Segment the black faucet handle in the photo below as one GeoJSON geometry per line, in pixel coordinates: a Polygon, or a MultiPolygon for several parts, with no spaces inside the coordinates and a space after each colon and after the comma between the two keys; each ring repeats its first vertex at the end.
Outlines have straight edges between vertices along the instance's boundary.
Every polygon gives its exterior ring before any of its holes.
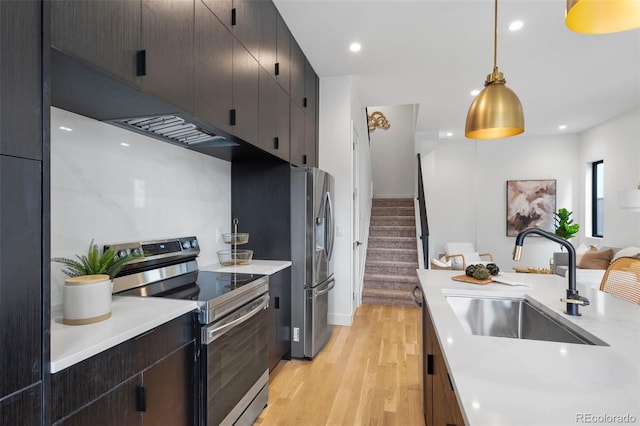
{"type": "Polygon", "coordinates": [[[578,295],[579,294],[572,294],[565,298],[560,299],[561,302],[566,303],[570,303],[585,306],[589,306],[590,302],[586,297],[578,295]]]}

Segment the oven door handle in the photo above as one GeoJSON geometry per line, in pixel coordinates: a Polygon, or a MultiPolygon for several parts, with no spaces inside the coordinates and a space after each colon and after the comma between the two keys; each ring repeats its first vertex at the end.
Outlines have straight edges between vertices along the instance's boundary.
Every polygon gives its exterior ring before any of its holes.
{"type": "Polygon", "coordinates": [[[242,323],[250,319],[261,311],[268,308],[269,304],[269,295],[267,294],[258,299],[244,312],[239,317],[226,319],[214,324],[210,327],[204,329],[203,336],[203,343],[208,344],[212,342],[227,332],[232,327],[242,323]]]}

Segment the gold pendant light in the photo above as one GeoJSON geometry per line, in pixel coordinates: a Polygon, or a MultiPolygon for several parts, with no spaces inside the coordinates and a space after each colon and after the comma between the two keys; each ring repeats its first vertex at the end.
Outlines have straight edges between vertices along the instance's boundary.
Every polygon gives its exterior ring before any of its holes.
{"type": "Polygon", "coordinates": [[[493,72],[487,76],[484,89],[475,97],[468,111],[465,129],[465,137],[473,139],[498,139],[513,136],[524,132],[524,115],[522,105],[516,94],[505,85],[504,74],[498,71],[497,62],[497,33],[498,1],[495,0],[494,33],[494,62],[493,72]]]}
{"type": "Polygon", "coordinates": [[[640,28],[640,0],[567,0],[566,7],[566,17],[565,22],[568,28],[578,33],[593,34],[600,34],[620,32],[633,29],[640,28]]]}

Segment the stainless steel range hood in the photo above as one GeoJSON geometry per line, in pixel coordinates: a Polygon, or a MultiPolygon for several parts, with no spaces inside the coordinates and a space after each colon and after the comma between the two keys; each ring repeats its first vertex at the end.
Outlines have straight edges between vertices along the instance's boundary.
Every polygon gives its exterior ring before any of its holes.
{"type": "Polygon", "coordinates": [[[238,146],[238,144],[225,138],[224,136],[215,135],[180,117],[172,115],[157,116],[130,118],[111,120],[109,122],[120,127],[162,140],[180,144],[186,147],[221,147],[238,146]]]}

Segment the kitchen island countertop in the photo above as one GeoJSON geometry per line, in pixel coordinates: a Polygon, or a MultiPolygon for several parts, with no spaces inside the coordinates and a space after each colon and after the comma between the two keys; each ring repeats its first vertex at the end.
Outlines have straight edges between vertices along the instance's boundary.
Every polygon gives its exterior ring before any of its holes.
{"type": "Polygon", "coordinates": [[[418,270],[418,274],[438,341],[442,349],[452,383],[467,425],[572,425],[590,423],[609,424],[640,423],[640,306],[592,288],[578,285],[578,290],[591,301],[591,306],[580,307],[581,317],[572,317],[563,313],[565,305],[559,299],[566,296],[567,279],[555,275],[533,274],[519,274],[512,279],[531,285],[531,287],[514,287],[502,284],[475,285],[451,280],[461,271],[418,270]],[[559,316],[607,343],[609,347],[472,335],[465,331],[447,301],[446,295],[467,295],[507,297],[527,297],[540,302],[559,316]]]}

